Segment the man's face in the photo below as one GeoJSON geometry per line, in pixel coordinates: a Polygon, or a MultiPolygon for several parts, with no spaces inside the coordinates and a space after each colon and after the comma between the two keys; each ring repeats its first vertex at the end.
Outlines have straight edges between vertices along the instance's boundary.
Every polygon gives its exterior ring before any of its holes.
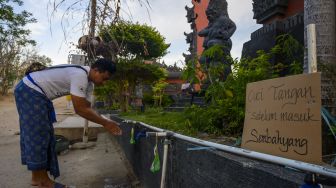
{"type": "Polygon", "coordinates": [[[110,79],[111,75],[108,71],[103,72],[99,72],[98,69],[93,69],[93,75],[92,82],[96,85],[98,86],[103,84],[108,80],[110,79]]]}

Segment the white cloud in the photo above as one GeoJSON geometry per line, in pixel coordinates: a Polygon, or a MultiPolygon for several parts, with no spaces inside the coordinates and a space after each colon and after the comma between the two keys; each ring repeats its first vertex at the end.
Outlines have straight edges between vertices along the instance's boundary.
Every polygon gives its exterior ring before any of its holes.
{"type": "Polygon", "coordinates": [[[237,28],[235,32],[231,38],[233,45],[231,52],[232,57],[236,58],[240,58],[243,46],[244,43],[250,40],[250,34],[254,31],[261,27],[261,25],[257,25],[253,17],[252,4],[252,0],[228,0],[228,12],[230,17],[235,23],[237,28]]]}
{"type": "Polygon", "coordinates": [[[234,0],[227,0],[228,4],[228,12],[230,17],[233,21],[237,23],[238,22],[242,24],[245,23],[249,23],[249,24],[253,22],[252,17],[253,19],[252,4],[252,0],[238,0],[240,1],[234,0]]]}
{"type": "MultiPolygon", "coordinates": [[[[67,5],[60,7],[54,12],[52,16],[50,15],[54,5],[48,4],[49,0],[42,0],[38,2],[38,4],[36,0],[26,0],[24,3],[24,8],[29,12],[33,13],[33,17],[37,19],[37,23],[27,25],[27,28],[32,31],[31,37],[37,42],[39,53],[47,56],[51,58],[54,64],[63,64],[67,63],[69,51],[71,51],[71,47],[68,42],[76,42],[79,37],[83,35],[82,29],[82,25],[78,25],[78,26],[74,28],[75,25],[83,19],[82,13],[76,12],[63,16],[65,12],[64,9],[67,5]]],[[[65,1],[70,2],[71,0],[65,1]]]]}
{"type": "Polygon", "coordinates": [[[185,6],[187,5],[191,6],[191,0],[175,0],[173,4],[171,1],[156,0],[152,0],[150,3],[150,9],[147,9],[146,6],[141,6],[136,2],[126,2],[129,6],[129,11],[125,11],[122,16],[127,19],[134,21],[132,22],[146,23],[146,24],[154,27],[166,38],[166,42],[172,44],[168,50],[170,52],[162,59],[168,64],[173,64],[173,63],[184,59],[182,53],[187,51],[188,45],[185,41],[185,37],[183,33],[191,31],[190,26],[187,22],[185,6]],[[131,11],[131,15],[127,14],[131,11]]]}
{"type": "Polygon", "coordinates": [[[26,28],[30,30],[31,31],[31,35],[33,38],[37,38],[42,35],[46,32],[47,32],[48,28],[48,25],[40,22],[36,22],[38,23],[33,23],[27,24],[26,28]]]}

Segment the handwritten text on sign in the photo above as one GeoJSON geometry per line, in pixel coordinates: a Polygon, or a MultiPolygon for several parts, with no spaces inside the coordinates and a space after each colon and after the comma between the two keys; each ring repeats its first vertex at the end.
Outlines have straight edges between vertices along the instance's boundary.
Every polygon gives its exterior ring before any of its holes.
{"type": "Polygon", "coordinates": [[[320,113],[321,99],[320,94],[321,90],[320,79],[320,73],[314,73],[312,74],[305,74],[274,79],[257,82],[248,84],[246,94],[246,111],[242,147],[261,152],[298,160],[315,163],[321,163],[321,117],[320,113]]]}

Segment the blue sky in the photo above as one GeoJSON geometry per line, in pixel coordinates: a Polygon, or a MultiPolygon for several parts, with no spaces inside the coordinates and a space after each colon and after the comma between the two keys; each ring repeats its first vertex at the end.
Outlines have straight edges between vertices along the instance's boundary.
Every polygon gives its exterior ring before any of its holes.
{"type": "MultiPolygon", "coordinates": [[[[36,0],[24,0],[24,9],[32,13],[38,22],[27,26],[32,32],[31,37],[37,41],[37,49],[41,55],[45,55],[51,58],[54,64],[62,64],[67,63],[68,55],[77,52],[71,43],[77,43],[79,37],[85,34],[82,30],[82,24],[78,22],[82,21],[83,15],[78,13],[67,15],[67,19],[61,24],[63,13],[65,7],[60,7],[49,22],[51,7],[47,5],[49,0],[39,0],[38,4],[36,0]],[[64,36],[64,32],[62,28],[65,28],[66,38],[64,36]]],[[[124,10],[123,18],[136,22],[145,23],[154,27],[166,38],[166,42],[171,43],[168,54],[162,59],[169,65],[184,59],[182,53],[187,51],[188,47],[183,32],[190,32],[190,24],[187,23],[185,5],[191,6],[191,0],[149,0],[151,7],[149,14],[144,6],[139,6],[136,0],[127,0],[129,1],[122,0],[122,6],[124,10]]],[[[249,40],[251,32],[261,27],[252,19],[253,15],[252,8],[252,0],[227,0],[228,4],[228,10],[230,18],[236,23],[237,29],[232,38],[233,46],[231,51],[232,57],[240,57],[243,43],[249,40]]],[[[67,0],[73,2],[76,0],[67,0]]]]}

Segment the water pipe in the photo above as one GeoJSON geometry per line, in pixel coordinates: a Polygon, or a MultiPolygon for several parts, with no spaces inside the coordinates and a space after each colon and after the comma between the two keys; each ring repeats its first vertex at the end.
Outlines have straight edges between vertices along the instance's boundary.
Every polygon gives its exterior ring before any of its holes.
{"type": "Polygon", "coordinates": [[[165,186],[166,173],[167,165],[167,159],[169,144],[171,143],[169,139],[165,138],[164,143],[164,152],[162,169],[161,184],[160,188],[164,188],[165,186]]]}
{"type": "Polygon", "coordinates": [[[316,25],[314,24],[310,24],[308,25],[307,26],[307,48],[308,58],[307,56],[308,62],[308,73],[313,73],[317,72],[317,48],[316,31],[316,25]]]}
{"type": "Polygon", "coordinates": [[[171,143],[169,139],[168,139],[173,133],[169,131],[167,132],[146,132],[146,135],[147,137],[152,136],[161,137],[165,137],[164,141],[164,145],[163,162],[162,166],[161,183],[160,188],[164,188],[165,186],[166,173],[167,165],[167,159],[169,144],[171,143]]]}
{"type": "MultiPolygon", "coordinates": [[[[295,168],[301,170],[311,172],[330,177],[336,178],[336,169],[334,168],[326,167],[295,160],[285,158],[271,155],[253,151],[245,149],[224,145],[195,138],[190,137],[176,133],[171,132],[172,136],[173,137],[192,143],[196,144],[215,148],[219,150],[250,158],[264,161],[272,163],[286,166],[295,168]]],[[[140,122],[130,120],[126,120],[123,122],[130,123],[138,123],[143,126],[152,130],[160,132],[170,132],[170,131],[162,129],[140,122]]]]}

